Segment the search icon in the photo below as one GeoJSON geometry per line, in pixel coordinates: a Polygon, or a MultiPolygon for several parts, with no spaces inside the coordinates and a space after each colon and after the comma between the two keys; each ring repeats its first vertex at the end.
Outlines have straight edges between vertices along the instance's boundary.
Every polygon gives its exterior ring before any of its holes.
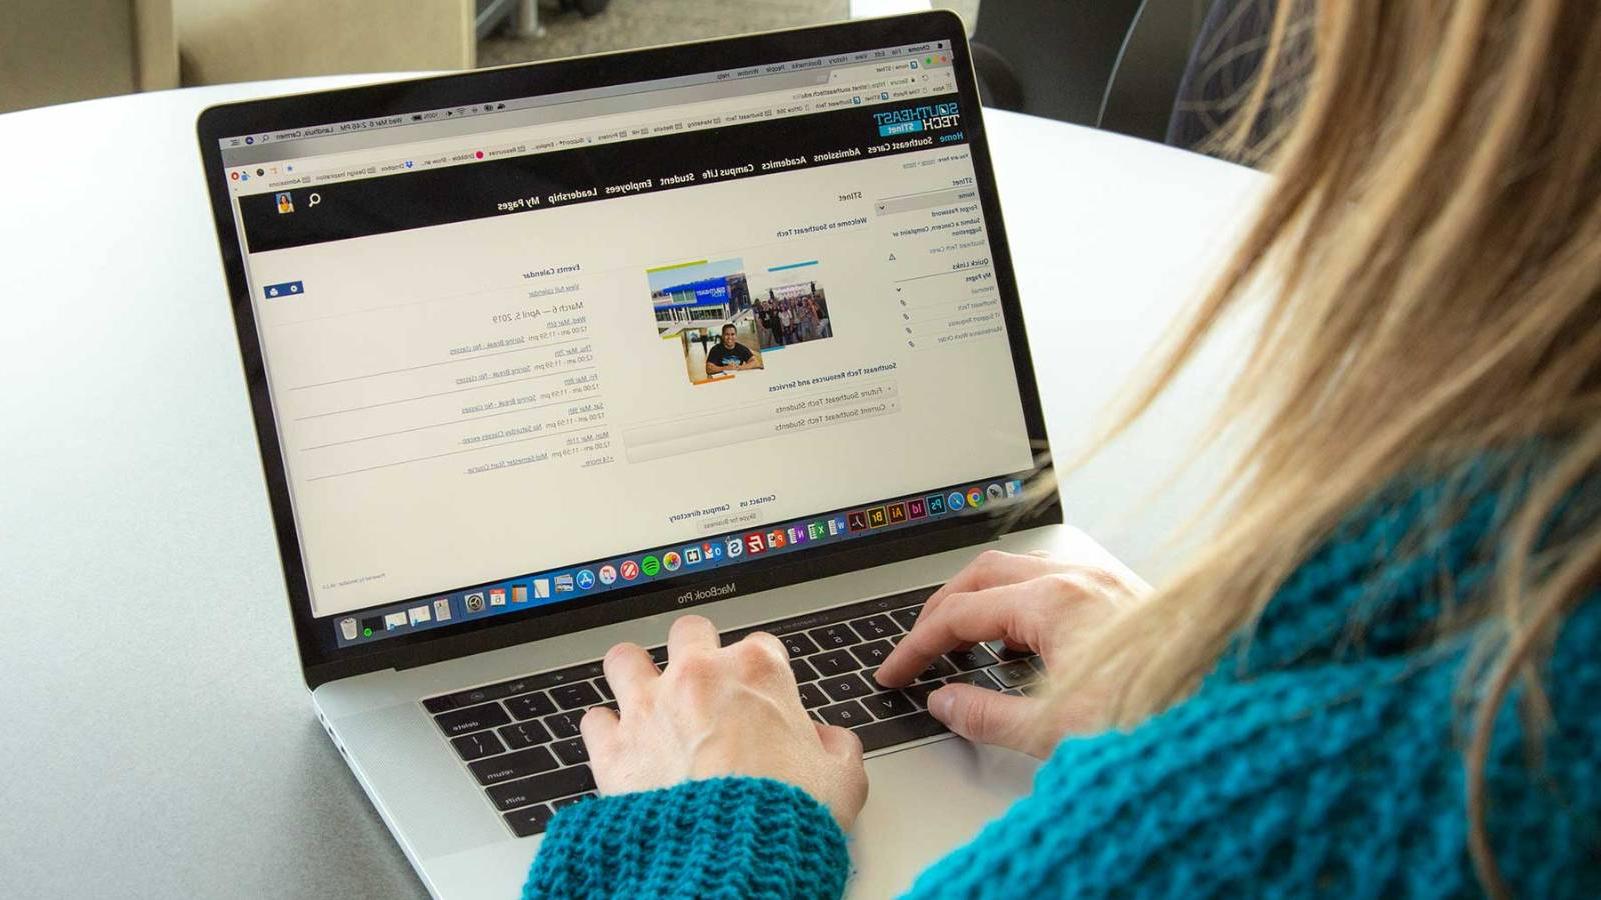
{"type": "Polygon", "coordinates": [[[320,204],[321,200],[320,194],[314,192],[309,195],[308,202],[308,207],[314,207],[320,204]]]}

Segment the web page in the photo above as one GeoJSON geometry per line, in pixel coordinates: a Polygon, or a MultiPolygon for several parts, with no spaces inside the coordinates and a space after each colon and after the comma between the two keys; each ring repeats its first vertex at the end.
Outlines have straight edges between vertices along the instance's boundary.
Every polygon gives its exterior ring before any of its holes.
{"type": "MultiPolygon", "coordinates": [[[[561,124],[590,138],[567,146],[546,132],[429,156],[402,145],[373,148],[362,158],[275,160],[286,179],[335,170],[345,177],[282,190],[269,178],[235,192],[257,324],[316,617],[336,616],[526,573],[717,535],[1032,467],[1033,460],[956,94],[891,97],[888,85],[861,103],[859,92],[806,100],[839,105],[650,133],[664,121],[684,122],[697,111],[643,109],[629,122],[561,124]],[[595,128],[620,137],[595,142],[595,128]]],[[[462,616],[460,593],[433,612],[462,616]]]]}

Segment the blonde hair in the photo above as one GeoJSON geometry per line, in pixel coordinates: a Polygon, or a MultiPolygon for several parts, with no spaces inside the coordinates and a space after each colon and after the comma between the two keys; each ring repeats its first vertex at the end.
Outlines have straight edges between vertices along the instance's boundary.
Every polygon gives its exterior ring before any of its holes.
{"type": "Polygon", "coordinates": [[[1152,597],[1097,632],[1060,679],[1058,697],[1090,677],[1113,684],[1112,722],[1127,728],[1181,700],[1218,661],[1232,638],[1252,624],[1287,577],[1353,508],[1405,471],[1443,474],[1487,447],[1518,448],[1537,441],[1555,451],[1506,521],[1495,584],[1480,596],[1454,599],[1453,628],[1476,627],[1488,637],[1468,676],[1477,697],[1468,747],[1470,848],[1479,879],[1490,893],[1506,893],[1484,827],[1484,769],[1493,718],[1513,682],[1524,678],[1527,720],[1539,725],[1544,699],[1533,673],[1565,617],[1601,581],[1601,534],[1592,528],[1551,547],[1545,526],[1601,460],[1601,103],[1601,19],[1593,0],[1345,0],[1307,4],[1279,0],[1260,75],[1236,100],[1225,149],[1272,169],[1271,191],[1223,273],[1158,358],[1109,431],[1113,437],[1146,412],[1225,319],[1249,312],[1262,318],[1256,340],[1207,440],[1244,428],[1242,460],[1228,478],[1230,512],[1214,541],[1152,597]],[[1263,134],[1261,110],[1283,105],[1274,77],[1299,111],[1263,134]]]}

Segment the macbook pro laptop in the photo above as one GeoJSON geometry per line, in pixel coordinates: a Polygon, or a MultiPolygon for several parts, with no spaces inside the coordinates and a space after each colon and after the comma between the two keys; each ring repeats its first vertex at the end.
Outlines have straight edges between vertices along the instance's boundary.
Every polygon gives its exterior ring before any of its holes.
{"type": "Polygon", "coordinates": [[[595,791],[576,721],[588,707],[613,701],[597,660],[616,641],[640,642],[665,665],[665,629],[685,609],[709,616],[730,640],[760,628],[782,637],[811,715],[856,730],[866,749],[872,794],[852,836],[855,896],[887,896],[1027,790],[1034,765],[1019,754],[955,740],[922,707],[929,690],[951,678],[1018,692],[1039,677],[1039,662],[995,644],[947,655],[907,691],[881,690],[871,672],[914,620],[925,596],[983,549],[1046,550],[1066,539],[964,31],[954,15],[927,13],[230,104],[205,110],[197,127],[305,678],[319,718],[429,891],[440,897],[514,897],[551,816],[595,791]]]}

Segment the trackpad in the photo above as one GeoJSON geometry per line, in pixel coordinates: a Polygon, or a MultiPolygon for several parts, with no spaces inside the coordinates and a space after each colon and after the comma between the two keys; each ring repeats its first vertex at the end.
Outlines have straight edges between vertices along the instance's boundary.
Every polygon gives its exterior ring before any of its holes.
{"type": "Polygon", "coordinates": [[[866,763],[870,786],[869,798],[849,837],[853,871],[846,893],[848,898],[882,898],[903,894],[922,870],[950,851],[972,839],[985,823],[1001,815],[1013,802],[1030,791],[1039,761],[1022,754],[989,746],[978,747],[955,737],[870,759],[866,763]]]}

